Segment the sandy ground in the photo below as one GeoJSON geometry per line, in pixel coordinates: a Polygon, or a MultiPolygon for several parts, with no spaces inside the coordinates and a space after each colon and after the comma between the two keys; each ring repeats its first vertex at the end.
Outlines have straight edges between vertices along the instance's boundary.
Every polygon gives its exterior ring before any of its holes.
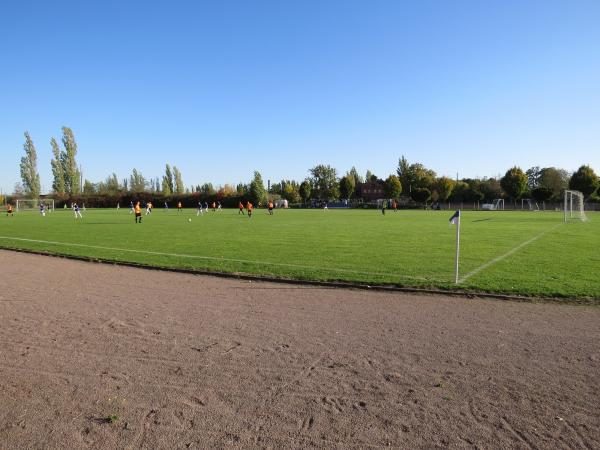
{"type": "Polygon", "coordinates": [[[0,448],[333,448],[395,447],[400,448],[600,448],[600,308],[302,287],[142,270],[0,251],[0,448]],[[112,422],[105,420],[110,415],[119,416],[112,422]]]}

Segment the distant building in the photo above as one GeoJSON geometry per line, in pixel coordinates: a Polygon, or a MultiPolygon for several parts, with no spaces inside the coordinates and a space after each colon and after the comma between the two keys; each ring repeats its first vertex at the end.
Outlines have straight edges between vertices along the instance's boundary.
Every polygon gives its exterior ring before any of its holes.
{"type": "Polygon", "coordinates": [[[382,182],[376,181],[371,181],[367,182],[358,184],[358,196],[364,200],[362,201],[374,201],[385,198],[384,187],[382,182]]]}

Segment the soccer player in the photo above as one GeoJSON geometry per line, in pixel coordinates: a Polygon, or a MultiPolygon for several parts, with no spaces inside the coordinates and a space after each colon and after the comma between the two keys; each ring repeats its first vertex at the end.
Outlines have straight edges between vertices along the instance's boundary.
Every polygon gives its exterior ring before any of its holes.
{"type": "Polygon", "coordinates": [[[8,217],[10,213],[11,218],[12,217],[14,217],[12,204],[9,203],[7,206],[7,217],[8,217]]]}
{"type": "Polygon", "coordinates": [[[249,200],[247,203],[246,209],[247,207],[248,217],[250,218],[252,217],[253,205],[249,200]]]}
{"type": "Polygon", "coordinates": [[[216,210],[216,204],[213,200],[211,207],[212,205],[212,209],[214,213],[216,210]]]}
{"type": "Polygon", "coordinates": [[[79,207],[77,203],[76,202],[73,204],[73,208],[76,220],[78,218],[82,218],[82,215],[79,207]]]}
{"type": "Polygon", "coordinates": [[[116,207],[117,211],[118,212],[120,208],[120,203],[118,202],[116,207]]]}
{"type": "Polygon", "coordinates": [[[244,206],[242,202],[240,200],[239,205],[239,211],[238,215],[240,214],[244,215],[244,206]]]}
{"type": "Polygon", "coordinates": [[[180,212],[182,211],[182,204],[180,200],[177,205],[177,209],[179,213],[180,212]]]}
{"type": "Polygon", "coordinates": [[[167,212],[168,212],[169,207],[167,202],[165,200],[164,205],[164,211],[167,212]]]}
{"type": "Polygon", "coordinates": [[[219,211],[223,210],[222,209],[222,206],[220,201],[216,203],[218,204],[217,209],[219,211]]]}
{"type": "Polygon", "coordinates": [[[142,223],[142,219],[140,202],[138,201],[135,206],[134,208],[135,214],[135,223],[142,223]]]}
{"type": "Polygon", "coordinates": [[[381,211],[382,215],[385,215],[386,205],[386,201],[383,201],[382,204],[381,211]]]}
{"type": "Polygon", "coordinates": [[[132,200],[130,203],[130,212],[129,212],[130,214],[134,212],[134,204],[132,200]]]}
{"type": "Polygon", "coordinates": [[[197,212],[197,216],[201,215],[203,214],[203,210],[202,203],[200,200],[198,203],[197,212]]]}
{"type": "Polygon", "coordinates": [[[209,206],[207,201],[206,200],[204,204],[205,208],[205,211],[208,212],[209,206]]]}
{"type": "Polygon", "coordinates": [[[40,212],[40,213],[44,218],[45,216],[45,206],[43,202],[40,202],[39,206],[40,212]]]}
{"type": "Polygon", "coordinates": [[[395,213],[396,211],[397,213],[397,203],[395,199],[392,202],[392,207],[395,213]]]}
{"type": "Polygon", "coordinates": [[[268,211],[269,215],[273,215],[273,208],[274,206],[272,201],[270,200],[269,199],[268,207],[268,211]]]}

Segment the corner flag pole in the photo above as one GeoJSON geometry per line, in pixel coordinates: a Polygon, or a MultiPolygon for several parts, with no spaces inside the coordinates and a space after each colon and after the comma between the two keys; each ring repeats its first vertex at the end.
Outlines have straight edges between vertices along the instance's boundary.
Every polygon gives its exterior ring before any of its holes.
{"type": "Polygon", "coordinates": [[[460,218],[460,210],[459,213],[457,220],[456,233],[456,245],[455,266],[455,283],[458,284],[459,272],[459,265],[460,243],[460,225],[461,221],[460,218]]]}
{"type": "Polygon", "coordinates": [[[459,266],[460,244],[460,210],[457,210],[454,214],[449,221],[451,225],[454,224],[456,225],[456,243],[455,264],[455,283],[458,284],[459,276],[459,266]]]}

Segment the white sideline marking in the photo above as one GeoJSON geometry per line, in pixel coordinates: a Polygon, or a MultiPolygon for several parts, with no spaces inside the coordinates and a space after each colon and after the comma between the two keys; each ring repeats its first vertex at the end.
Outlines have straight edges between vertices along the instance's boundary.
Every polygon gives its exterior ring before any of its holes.
{"type": "Polygon", "coordinates": [[[213,257],[209,256],[193,255],[169,253],[131,249],[107,247],[90,245],[86,244],[70,243],[22,238],[0,236],[0,239],[50,244],[53,245],[77,247],[105,250],[127,252],[154,255],[198,259],[220,261],[257,264],[285,267],[300,268],[316,270],[320,270],[334,272],[351,273],[365,275],[373,275],[392,276],[400,278],[416,279],[421,280],[427,280],[427,278],[404,275],[399,275],[394,273],[358,271],[350,269],[334,268],[326,268],[304,265],[300,265],[285,263],[278,263],[262,261],[237,259],[213,257]]]}
{"type": "Polygon", "coordinates": [[[459,278],[458,282],[459,284],[471,277],[494,264],[504,259],[513,254],[522,248],[535,241],[545,235],[549,233],[564,224],[562,222],[548,230],[544,231],[539,234],[520,244],[515,247],[506,253],[495,258],[482,265],[460,278],[459,278]]]}

